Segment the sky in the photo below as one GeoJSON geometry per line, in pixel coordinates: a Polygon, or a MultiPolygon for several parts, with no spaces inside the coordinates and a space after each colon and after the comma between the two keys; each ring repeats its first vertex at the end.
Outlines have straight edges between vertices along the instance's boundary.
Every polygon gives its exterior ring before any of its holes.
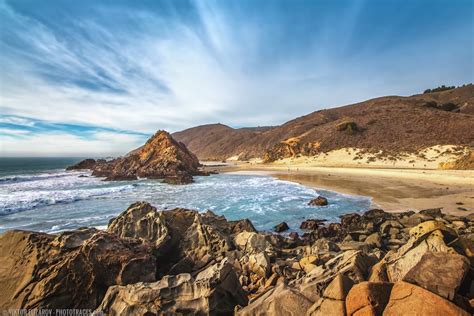
{"type": "Polygon", "coordinates": [[[412,95],[440,85],[460,85],[474,81],[474,9],[472,0],[307,0],[251,0],[190,1],[178,0],[101,0],[50,0],[46,1],[0,0],[0,157],[25,156],[110,156],[121,155],[140,145],[158,129],[174,132],[198,125],[220,122],[235,127],[278,125],[299,116],[321,109],[349,104],[384,95],[412,95]]]}

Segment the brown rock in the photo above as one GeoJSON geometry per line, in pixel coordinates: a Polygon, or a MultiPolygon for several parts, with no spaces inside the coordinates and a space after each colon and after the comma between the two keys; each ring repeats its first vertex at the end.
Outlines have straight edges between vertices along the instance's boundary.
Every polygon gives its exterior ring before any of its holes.
{"type": "Polygon", "coordinates": [[[355,284],[366,280],[369,271],[375,260],[360,251],[349,250],[342,253],[326,262],[323,266],[318,266],[311,271],[301,280],[301,284],[299,286],[301,293],[313,301],[317,301],[321,297],[326,286],[339,274],[343,274],[352,279],[355,284]]]}
{"type": "Polygon", "coordinates": [[[114,235],[104,232],[97,232],[88,238],[82,239],[88,235],[82,231],[77,234],[69,232],[57,236],[40,233],[21,231],[10,231],[3,234],[0,238],[0,287],[2,291],[0,298],[0,309],[20,308],[27,309],[45,309],[72,308],[93,309],[101,302],[108,287],[115,284],[128,284],[142,281],[149,282],[155,280],[156,266],[156,258],[151,254],[151,246],[134,239],[121,239],[114,235]]]}
{"type": "Polygon", "coordinates": [[[426,221],[412,228],[409,233],[410,234],[410,238],[418,239],[434,231],[438,230],[442,232],[445,236],[452,237],[453,240],[456,236],[457,238],[457,233],[451,228],[445,226],[445,224],[440,221],[435,221],[431,220],[433,221],[426,221]]]}
{"type": "Polygon", "coordinates": [[[96,164],[96,160],[94,159],[85,159],[76,164],[72,166],[67,167],[66,170],[82,170],[93,169],[96,164]]]}
{"type": "Polygon", "coordinates": [[[403,280],[410,283],[415,284],[450,300],[453,300],[456,293],[469,269],[469,261],[464,257],[458,254],[437,252],[425,252],[418,263],[404,276],[403,280]]]}
{"type": "Polygon", "coordinates": [[[108,181],[134,180],[138,177],[144,178],[163,179],[168,183],[175,184],[183,184],[193,182],[192,176],[202,174],[198,169],[200,165],[197,157],[188,150],[184,144],[176,141],[165,131],[158,131],[141,147],[127,154],[126,156],[109,161],[104,160],[93,162],[89,159],[67,169],[77,169],[85,166],[91,168],[94,176],[105,177],[108,181]]]}
{"type": "Polygon", "coordinates": [[[377,248],[381,248],[382,246],[382,240],[379,234],[377,232],[370,235],[365,239],[364,243],[370,246],[376,247],[377,248]]]}
{"type": "Polygon", "coordinates": [[[194,280],[190,274],[180,274],[176,276],[165,276],[160,281],[152,283],[138,283],[125,286],[113,286],[109,288],[105,297],[97,311],[112,315],[184,314],[231,314],[236,305],[247,305],[246,293],[244,292],[232,267],[227,261],[223,261],[208,268],[197,275],[194,280]]]}
{"type": "Polygon", "coordinates": [[[171,240],[170,232],[166,224],[166,220],[162,214],[156,211],[156,208],[145,202],[137,202],[130,205],[129,208],[117,217],[110,221],[108,228],[109,232],[117,235],[122,238],[128,237],[132,238],[136,238],[148,241],[155,245],[155,247],[160,248],[165,247],[167,242],[171,240]]]}
{"type": "Polygon", "coordinates": [[[257,297],[247,306],[237,312],[237,315],[245,316],[249,315],[304,315],[313,303],[295,289],[288,286],[281,282],[274,287],[270,288],[257,297]]]}
{"type": "Polygon", "coordinates": [[[228,222],[231,228],[231,234],[237,234],[245,231],[248,232],[257,232],[257,231],[249,219],[243,219],[242,220],[234,221],[230,221],[228,222]]]}
{"type": "Polygon", "coordinates": [[[324,291],[323,297],[316,302],[310,309],[307,314],[308,315],[314,316],[321,315],[319,316],[330,315],[346,315],[345,300],[347,295],[354,284],[352,280],[348,277],[342,274],[338,274],[328,286],[324,291]]]}
{"type": "Polygon", "coordinates": [[[306,219],[308,220],[303,221],[300,226],[300,229],[311,230],[316,230],[320,227],[318,226],[322,226],[326,220],[310,219],[306,219]]]}
{"type": "Polygon", "coordinates": [[[384,316],[415,315],[431,315],[435,316],[450,315],[468,316],[468,313],[449,301],[433,293],[415,285],[401,281],[395,283],[391,292],[389,301],[383,313],[384,316]]]}
{"type": "Polygon", "coordinates": [[[308,205],[313,206],[324,206],[328,205],[328,201],[325,197],[319,196],[316,198],[311,200],[308,204],[308,205]]]}
{"type": "Polygon", "coordinates": [[[346,298],[346,311],[348,316],[360,316],[364,315],[368,316],[371,315],[373,316],[382,315],[383,311],[389,300],[390,294],[393,284],[389,283],[366,282],[362,282],[353,286],[346,298]]]}
{"type": "Polygon", "coordinates": [[[434,218],[441,217],[442,215],[441,208],[434,208],[432,209],[428,209],[422,210],[418,213],[425,215],[430,216],[434,219],[434,218]]]}
{"type": "Polygon", "coordinates": [[[288,224],[285,222],[283,222],[279,224],[274,227],[275,232],[282,232],[288,230],[289,228],[288,224]]]}
{"type": "Polygon", "coordinates": [[[395,252],[387,253],[384,260],[387,264],[385,265],[387,274],[389,281],[394,282],[400,281],[420,260],[422,258],[423,254],[430,251],[433,252],[456,253],[452,247],[448,247],[445,242],[445,233],[451,239],[449,231],[436,230],[436,228],[445,229],[443,225],[430,222],[424,222],[410,231],[411,238],[395,252]]]}
{"type": "Polygon", "coordinates": [[[272,246],[263,235],[253,232],[243,232],[235,235],[234,241],[237,247],[246,253],[250,254],[255,253],[265,252],[269,255],[272,255],[274,251],[272,246]]]}

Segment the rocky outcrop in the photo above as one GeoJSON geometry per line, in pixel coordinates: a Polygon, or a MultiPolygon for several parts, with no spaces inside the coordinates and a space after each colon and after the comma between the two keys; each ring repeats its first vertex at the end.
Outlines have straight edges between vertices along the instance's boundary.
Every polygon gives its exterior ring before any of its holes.
{"type": "Polygon", "coordinates": [[[200,315],[210,314],[215,315],[221,315],[232,314],[235,306],[247,305],[248,299],[239,282],[233,267],[225,260],[212,266],[201,272],[194,278],[188,273],[172,276],[165,276],[160,281],[153,283],[140,283],[124,286],[111,286],[97,311],[111,315],[187,314],[200,315]]]}
{"type": "Polygon", "coordinates": [[[269,163],[281,159],[290,158],[294,158],[302,155],[306,156],[313,155],[317,154],[319,151],[320,143],[316,141],[317,142],[302,142],[299,137],[291,137],[280,142],[276,144],[270,148],[264,153],[263,158],[263,163],[269,163]]]}
{"type": "Polygon", "coordinates": [[[139,178],[163,179],[166,182],[172,184],[183,184],[193,182],[192,176],[204,174],[198,170],[200,164],[196,156],[189,151],[184,144],[176,141],[165,131],[159,131],[142,146],[123,157],[108,161],[102,160],[95,161],[92,159],[87,159],[73,166],[67,168],[67,170],[82,169],[91,169],[94,176],[105,177],[105,180],[135,180],[139,178]]]}
{"type": "Polygon", "coordinates": [[[80,161],[79,163],[78,163],[72,166],[67,167],[66,170],[70,171],[71,170],[82,170],[93,169],[97,162],[95,159],[89,159],[91,158],[80,161]]]}
{"type": "Polygon", "coordinates": [[[10,231],[3,234],[0,238],[0,287],[2,291],[0,298],[0,309],[18,308],[29,309],[44,309],[77,308],[93,309],[101,302],[109,286],[117,284],[129,284],[143,281],[148,282],[154,281],[155,277],[157,261],[149,250],[150,246],[131,239],[121,239],[114,235],[92,229],[63,233],[57,236],[40,233],[20,231],[10,231]]]}
{"type": "Polygon", "coordinates": [[[203,213],[182,208],[160,211],[146,202],[137,202],[111,221],[106,232],[87,228],[56,234],[15,231],[7,232],[0,237],[0,309],[19,308],[85,308],[112,315],[125,314],[177,314],[306,315],[399,315],[411,312],[421,315],[439,313],[465,315],[473,312],[474,286],[474,214],[463,217],[443,214],[438,208],[420,212],[388,213],[378,209],[341,216],[341,223],[312,222],[311,230],[301,238],[294,232],[290,235],[256,231],[249,220],[231,221],[210,211],[203,213]]]}
{"type": "Polygon", "coordinates": [[[453,161],[450,161],[445,163],[441,163],[439,167],[440,169],[444,169],[465,170],[474,170],[474,149],[472,149],[457,159],[453,161]]]}

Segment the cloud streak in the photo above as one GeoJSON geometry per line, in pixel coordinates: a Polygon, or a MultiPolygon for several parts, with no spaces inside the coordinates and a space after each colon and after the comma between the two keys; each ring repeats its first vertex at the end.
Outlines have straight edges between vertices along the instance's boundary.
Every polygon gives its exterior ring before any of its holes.
{"type": "MultiPolygon", "coordinates": [[[[373,1],[341,2],[334,7],[326,2],[263,2],[158,1],[149,6],[121,0],[105,6],[91,0],[70,9],[64,1],[50,2],[43,7],[28,2],[0,1],[1,36],[0,111],[11,119],[24,117],[52,124],[49,128],[36,133],[58,133],[58,124],[102,127],[117,135],[128,135],[123,130],[136,132],[136,140],[159,129],[174,131],[200,124],[220,122],[236,126],[274,125],[321,108],[345,104],[385,94],[411,94],[439,84],[461,84],[472,80],[473,38],[466,35],[472,27],[472,14],[466,13],[472,3],[460,0],[446,10],[442,2],[432,2],[430,9],[420,5],[402,5],[397,16],[388,1],[384,6],[373,1]],[[431,30],[424,26],[427,18],[419,15],[426,11],[430,12],[431,30]],[[416,16],[418,24],[410,25],[416,16]]],[[[73,141],[87,149],[103,144],[91,138],[91,133],[65,128],[60,131],[64,141],[73,141]]],[[[31,135],[16,143],[2,140],[2,154],[23,153],[29,140],[42,141],[31,135]]],[[[131,139],[116,144],[115,152],[125,152],[131,139]]],[[[52,148],[40,146],[43,153],[52,148]]]]}

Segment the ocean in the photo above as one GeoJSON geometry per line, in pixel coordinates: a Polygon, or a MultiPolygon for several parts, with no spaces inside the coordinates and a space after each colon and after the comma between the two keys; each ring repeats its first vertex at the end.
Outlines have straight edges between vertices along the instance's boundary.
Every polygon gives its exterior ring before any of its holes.
{"type": "Polygon", "coordinates": [[[336,221],[340,215],[352,212],[362,212],[370,207],[371,201],[369,197],[352,196],[324,190],[317,190],[294,183],[260,175],[217,174],[209,176],[195,177],[195,183],[188,185],[168,185],[156,180],[143,179],[135,181],[106,182],[101,178],[92,177],[88,171],[65,171],[65,167],[78,162],[81,158],[0,158],[0,232],[12,229],[18,229],[48,232],[57,232],[86,226],[102,228],[106,227],[110,219],[117,216],[135,201],[148,201],[160,210],[182,207],[202,211],[210,210],[231,220],[249,218],[258,230],[272,230],[273,226],[283,221],[287,222],[292,231],[299,231],[298,227],[304,219],[315,218],[336,221]],[[308,201],[319,195],[326,196],[330,205],[320,207],[308,206],[308,201]]]}

